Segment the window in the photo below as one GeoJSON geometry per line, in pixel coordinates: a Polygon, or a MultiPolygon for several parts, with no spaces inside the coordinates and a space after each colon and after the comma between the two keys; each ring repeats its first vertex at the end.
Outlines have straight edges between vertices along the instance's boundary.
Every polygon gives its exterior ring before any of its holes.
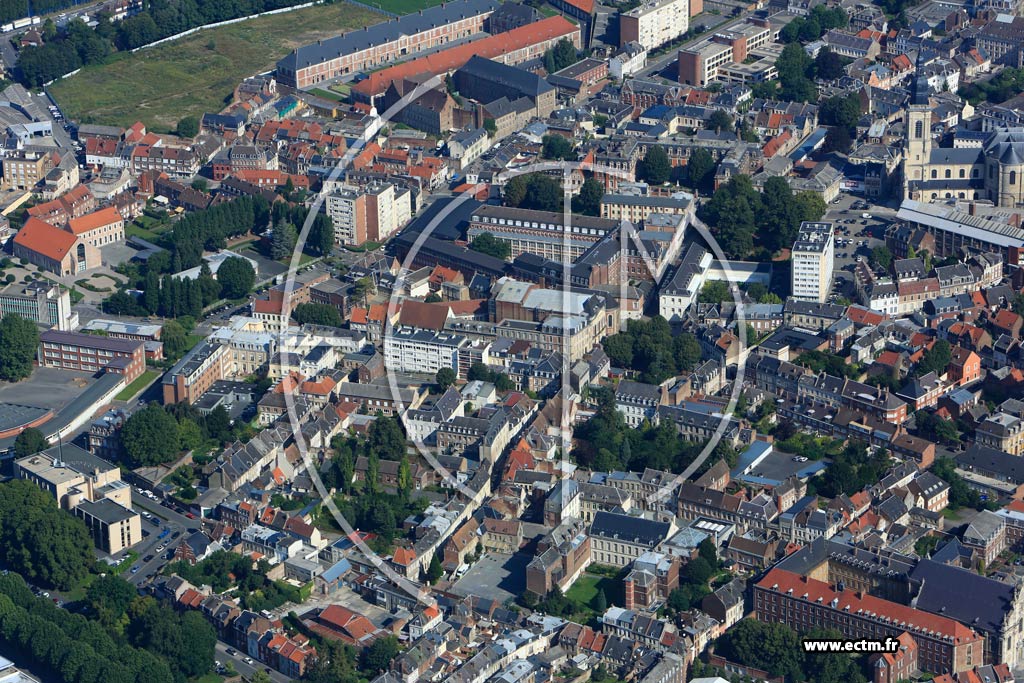
{"type": "Polygon", "coordinates": [[[1014,169],[1014,171],[1010,171],[1009,176],[1009,184],[1014,185],[1016,185],[1017,181],[1017,173],[1014,169]]]}
{"type": "Polygon", "coordinates": [[[919,139],[923,137],[923,122],[918,120],[915,124],[914,133],[915,138],[919,139]]]}
{"type": "Polygon", "coordinates": [[[937,170],[933,169],[931,172],[931,177],[932,179],[936,179],[937,177],[937,170]]]}
{"type": "Polygon", "coordinates": [[[945,178],[949,179],[950,177],[951,179],[951,171],[950,169],[946,169],[945,172],[945,178]]]}

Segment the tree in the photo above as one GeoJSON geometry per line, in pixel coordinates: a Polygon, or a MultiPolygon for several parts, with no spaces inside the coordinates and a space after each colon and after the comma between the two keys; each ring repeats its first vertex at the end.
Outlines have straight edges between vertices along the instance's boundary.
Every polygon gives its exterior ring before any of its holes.
{"type": "Polygon", "coordinates": [[[727,132],[733,129],[733,120],[731,116],[723,110],[717,108],[707,120],[705,128],[709,130],[713,130],[721,132],[727,132]]]}
{"type": "Polygon", "coordinates": [[[451,368],[447,367],[443,367],[438,370],[435,376],[435,382],[443,393],[445,391],[454,384],[457,378],[455,371],[451,368]]]}
{"type": "Polygon", "coordinates": [[[247,296],[254,286],[256,273],[251,264],[248,260],[240,257],[229,257],[221,264],[217,272],[217,280],[221,286],[221,295],[228,299],[235,299],[247,296]]]}
{"type": "Polygon", "coordinates": [[[32,427],[29,427],[22,431],[17,437],[14,444],[14,450],[16,458],[22,458],[39,452],[47,448],[49,444],[40,430],[32,427]]]}
{"type": "Polygon", "coordinates": [[[600,204],[604,194],[604,189],[600,182],[593,178],[587,178],[582,185],[579,194],[572,198],[572,211],[575,213],[592,216],[600,216],[600,204]]]}
{"type": "Polygon", "coordinates": [[[826,46],[819,53],[815,59],[815,72],[817,77],[827,81],[837,79],[843,76],[845,72],[844,69],[847,62],[843,57],[834,52],[826,46]]]}
{"type": "Polygon", "coordinates": [[[676,362],[677,368],[682,371],[690,371],[694,369],[701,360],[701,351],[699,343],[693,334],[688,332],[680,334],[673,339],[673,356],[676,362]]]}
{"type": "Polygon", "coordinates": [[[709,538],[705,538],[698,546],[699,557],[703,558],[708,563],[710,567],[718,567],[718,557],[717,550],[713,542],[709,538]]]}
{"type": "Polygon", "coordinates": [[[154,465],[169,461],[178,453],[179,441],[177,437],[178,427],[176,419],[154,402],[149,405],[131,415],[122,429],[121,438],[127,457],[129,466],[154,465]]]}
{"type": "Polygon", "coordinates": [[[434,553],[429,564],[427,571],[427,579],[428,583],[433,584],[437,582],[443,575],[443,569],[437,553],[434,553]]]}
{"type": "Polygon", "coordinates": [[[935,341],[932,347],[925,352],[915,369],[915,373],[919,376],[932,372],[941,375],[945,372],[951,360],[951,346],[949,342],[943,339],[935,341]]]}
{"type": "Polygon", "coordinates": [[[249,678],[249,683],[272,683],[272,679],[266,672],[261,670],[256,670],[249,678]]]}
{"type": "Polygon", "coordinates": [[[0,485],[0,545],[4,550],[4,566],[36,583],[62,590],[68,590],[82,581],[94,564],[93,544],[84,523],[59,507],[53,497],[27,480],[14,480],[0,485]]]}
{"type": "Polygon", "coordinates": [[[35,358],[39,341],[39,332],[35,323],[16,314],[11,313],[4,316],[0,321],[0,380],[15,382],[26,378],[32,373],[32,362],[35,358]]]}
{"type": "Polygon", "coordinates": [[[138,596],[138,592],[134,586],[123,579],[112,574],[96,578],[89,587],[86,594],[86,601],[93,613],[99,617],[100,622],[109,628],[120,622],[127,612],[130,605],[138,596]]]}
{"type": "Polygon", "coordinates": [[[331,217],[325,214],[317,214],[310,228],[306,245],[315,255],[328,256],[334,248],[335,242],[334,226],[331,217]]]}
{"type": "Polygon", "coordinates": [[[199,133],[199,120],[194,116],[187,116],[178,121],[177,128],[177,133],[180,137],[193,138],[199,133]]]}
{"type": "Polygon", "coordinates": [[[650,145],[644,158],[638,166],[637,175],[643,180],[652,185],[661,185],[669,180],[671,173],[671,163],[666,152],[660,145],[650,145]]]}
{"type": "Polygon", "coordinates": [[[393,636],[385,636],[374,641],[371,646],[363,650],[362,655],[361,667],[362,671],[372,677],[386,670],[399,651],[399,644],[397,638],[393,636]]]}
{"type": "Polygon", "coordinates": [[[564,201],[562,188],[560,182],[553,177],[542,173],[537,172],[517,176],[511,179],[505,186],[503,192],[505,203],[509,206],[556,212],[562,211],[564,201]]]}
{"type": "Polygon", "coordinates": [[[872,249],[871,259],[875,265],[885,271],[889,270],[893,261],[893,256],[890,250],[886,246],[882,245],[872,249]]]}
{"type": "Polygon", "coordinates": [[[607,597],[603,589],[600,589],[594,599],[593,606],[594,610],[599,614],[604,614],[608,607],[607,597]]]}
{"type": "Polygon", "coordinates": [[[573,150],[573,145],[571,141],[561,135],[549,134],[542,137],[542,157],[546,159],[555,160],[575,160],[576,156],[573,150]]]}
{"type": "Polygon", "coordinates": [[[744,619],[739,622],[716,642],[716,654],[721,654],[730,660],[765,670],[772,676],[783,676],[792,680],[805,680],[801,667],[802,651],[797,634],[786,626],[779,624],[772,624],[751,619],[744,619]]]}
{"type": "Polygon", "coordinates": [[[828,130],[821,150],[826,153],[833,152],[848,153],[852,145],[852,139],[848,128],[841,126],[831,126],[828,130]]]}
{"type": "Polygon", "coordinates": [[[691,153],[686,165],[686,184],[690,187],[696,190],[702,190],[710,187],[710,182],[714,175],[716,164],[709,151],[703,148],[698,148],[691,153]]]}
{"type": "Polygon", "coordinates": [[[475,237],[470,243],[469,248],[475,251],[489,255],[501,259],[506,260],[510,257],[511,249],[508,242],[497,238],[490,232],[484,232],[475,237]]]}
{"type": "Polygon", "coordinates": [[[698,301],[702,303],[718,303],[732,300],[732,294],[728,285],[724,281],[714,280],[705,283],[698,297],[698,301]]]}
{"type": "Polygon", "coordinates": [[[404,456],[406,449],[406,439],[399,420],[393,417],[382,417],[375,420],[370,426],[366,443],[367,450],[387,460],[398,461],[404,456]]]}
{"type": "Polygon", "coordinates": [[[310,303],[302,303],[294,307],[291,312],[291,316],[298,324],[311,324],[338,327],[342,326],[344,322],[337,308],[328,304],[310,303]]]}
{"type": "Polygon", "coordinates": [[[161,340],[165,355],[169,358],[178,358],[184,353],[187,348],[188,342],[188,335],[182,326],[176,320],[169,320],[164,325],[161,335],[161,340]]]}
{"type": "Polygon", "coordinates": [[[555,46],[551,48],[545,53],[544,58],[545,68],[550,74],[570,66],[578,61],[578,54],[574,45],[567,39],[562,38],[555,46]]]}
{"type": "Polygon", "coordinates": [[[790,42],[785,47],[776,62],[776,67],[779,74],[780,89],[779,96],[782,100],[791,101],[808,102],[817,100],[817,88],[809,77],[813,69],[813,61],[799,42],[790,42]]]}
{"type": "Polygon", "coordinates": [[[846,96],[837,95],[829,98],[822,103],[819,115],[820,122],[827,126],[842,126],[848,129],[854,129],[860,117],[860,103],[857,95],[851,94],[846,96]]]}
{"type": "Polygon", "coordinates": [[[178,446],[181,451],[191,451],[203,445],[204,437],[203,431],[197,422],[189,418],[183,418],[178,425],[178,446]]]}

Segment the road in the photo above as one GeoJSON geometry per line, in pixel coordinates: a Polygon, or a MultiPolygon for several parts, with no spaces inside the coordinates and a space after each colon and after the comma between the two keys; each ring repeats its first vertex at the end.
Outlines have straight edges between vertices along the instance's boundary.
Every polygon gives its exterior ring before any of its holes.
{"type": "Polygon", "coordinates": [[[690,24],[695,30],[699,27],[703,27],[705,32],[670,49],[662,55],[648,59],[647,66],[638,73],[638,77],[644,77],[663,76],[673,81],[677,78],[676,70],[668,68],[676,61],[679,50],[692,44],[700,41],[707,37],[707,30],[729,23],[738,23],[744,21],[747,15],[745,14],[735,18],[724,18],[720,16],[702,13],[691,19],[690,24]]]}
{"type": "Polygon", "coordinates": [[[238,673],[248,678],[257,671],[269,669],[269,677],[276,683],[289,683],[290,679],[283,674],[267,667],[260,662],[254,659],[252,666],[244,661],[248,655],[244,652],[236,651],[234,655],[228,655],[227,650],[232,648],[228,645],[218,640],[215,647],[215,661],[225,665],[230,661],[238,673]]]}
{"type": "Polygon", "coordinates": [[[159,527],[143,517],[142,528],[150,533],[132,549],[138,553],[140,558],[135,565],[140,568],[137,572],[124,574],[126,580],[136,586],[140,586],[158,575],[163,568],[175,544],[190,533],[190,529],[199,529],[200,524],[198,520],[192,520],[181,514],[142,495],[133,486],[132,495],[132,506],[138,512],[146,511],[157,516],[161,522],[159,527]],[[169,529],[170,533],[163,539],[158,538],[163,529],[169,529]],[[154,556],[148,563],[140,559],[151,555],[154,556]],[[155,550],[160,544],[165,546],[162,551],[155,550]],[[174,538],[174,533],[178,533],[178,538],[174,538]]]}

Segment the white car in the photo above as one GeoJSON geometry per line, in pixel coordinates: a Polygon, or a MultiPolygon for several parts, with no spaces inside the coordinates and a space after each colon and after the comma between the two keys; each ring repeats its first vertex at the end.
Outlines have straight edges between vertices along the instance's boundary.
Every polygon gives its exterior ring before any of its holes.
{"type": "Polygon", "coordinates": [[[252,665],[254,662],[252,658],[250,657],[245,657],[243,661],[247,664],[248,664],[252,665]]]}

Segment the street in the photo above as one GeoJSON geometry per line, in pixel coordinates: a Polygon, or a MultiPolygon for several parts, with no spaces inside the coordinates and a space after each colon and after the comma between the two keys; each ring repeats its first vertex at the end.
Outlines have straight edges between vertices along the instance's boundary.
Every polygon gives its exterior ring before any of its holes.
{"type": "Polygon", "coordinates": [[[245,660],[249,655],[244,652],[236,650],[234,655],[227,654],[227,650],[233,648],[223,642],[218,641],[215,647],[215,661],[225,665],[230,661],[238,673],[248,678],[257,671],[264,670],[268,672],[271,679],[277,683],[289,683],[290,679],[283,674],[267,667],[257,660],[252,659],[252,665],[248,664],[245,660]]]}
{"type": "Polygon", "coordinates": [[[821,220],[834,223],[836,235],[833,294],[852,300],[856,299],[852,274],[853,268],[859,258],[867,262],[873,249],[884,244],[884,231],[894,218],[895,210],[882,205],[871,205],[866,209],[853,209],[852,205],[861,198],[843,192],[837,203],[828,205],[828,210],[821,220]],[[861,216],[866,212],[872,217],[866,220],[861,216]]]}
{"type": "Polygon", "coordinates": [[[134,566],[140,568],[134,573],[129,572],[123,575],[132,585],[139,586],[157,576],[166,564],[168,555],[172,552],[175,545],[192,533],[191,529],[199,530],[199,520],[192,520],[181,514],[142,495],[133,486],[132,497],[133,508],[139,512],[145,511],[157,517],[160,522],[159,526],[152,523],[149,519],[143,518],[141,527],[150,534],[132,549],[138,553],[140,558],[134,566]],[[164,529],[168,529],[170,533],[162,539],[158,538],[164,529]],[[151,555],[152,559],[146,562],[141,559],[151,555]],[[162,545],[166,547],[159,552],[155,549],[162,545]]]}

